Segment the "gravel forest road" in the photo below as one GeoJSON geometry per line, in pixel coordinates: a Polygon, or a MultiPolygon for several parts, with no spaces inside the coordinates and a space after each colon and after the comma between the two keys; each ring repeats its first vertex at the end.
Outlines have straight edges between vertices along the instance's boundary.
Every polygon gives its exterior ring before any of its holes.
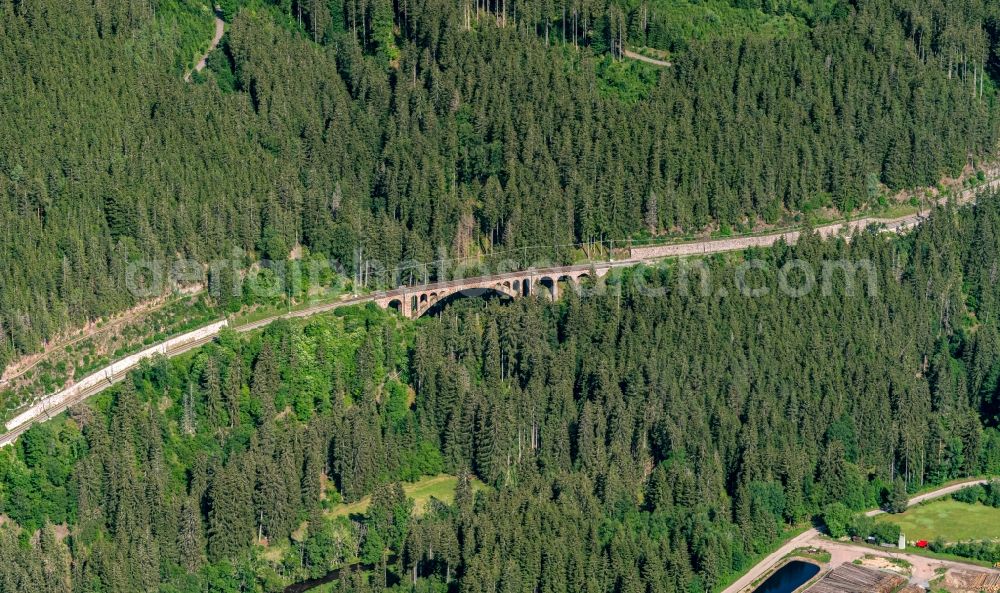
{"type": "MultiPolygon", "coordinates": [[[[224,21],[216,13],[215,18],[215,32],[208,48],[194,67],[193,72],[199,72],[206,67],[206,60],[208,56],[219,44],[224,34],[224,21]]],[[[189,82],[193,71],[189,71],[184,75],[184,80],[189,82]]]]}

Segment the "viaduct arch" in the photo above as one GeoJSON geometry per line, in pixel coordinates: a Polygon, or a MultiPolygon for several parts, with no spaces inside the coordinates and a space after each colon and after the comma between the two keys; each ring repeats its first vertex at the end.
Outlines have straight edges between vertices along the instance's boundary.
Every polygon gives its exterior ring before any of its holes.
{"type": "Polygon", "coordinates": [[[372,299],[383,309],[395,309],[404,317],[415,319],[425,314],[436,304],[447,298],[460,295],[472,297],[490,293],[515,298],[539,294],[556,301],[564,289],[577,290],[581,281],[587,278],[597,279],[607,275],[611,265],[591,266],[587,265],[522,271],[443,282],[411,287],[401,287],[372,299]]]}

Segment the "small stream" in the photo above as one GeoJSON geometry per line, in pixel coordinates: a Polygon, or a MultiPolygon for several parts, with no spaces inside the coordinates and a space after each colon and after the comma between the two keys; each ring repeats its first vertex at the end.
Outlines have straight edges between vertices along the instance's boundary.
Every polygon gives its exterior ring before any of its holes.
{"type": "MultiPolygon", "coordinates": [[[[283,593],[303,593],[321,585],[332,582],[357,571],[374,571],[382,565],[368,564],[359,563],[352,564],[335,569],[322,576],[292,584],[283,589],[283,593]]],[[[400,579],[392,571],[388,571],[388,586],[396,585],[400,579]]]]}
{"type": "Polygon", "coordinates": [[[363,565],[359,563],[345,566],[331,571],[320,577],[310,579],[289,585],[284,589],[284,593],[302,593],[323,584],[331,582],[358,570],[370,570],[374,569],[374,565],[363,565]]]}

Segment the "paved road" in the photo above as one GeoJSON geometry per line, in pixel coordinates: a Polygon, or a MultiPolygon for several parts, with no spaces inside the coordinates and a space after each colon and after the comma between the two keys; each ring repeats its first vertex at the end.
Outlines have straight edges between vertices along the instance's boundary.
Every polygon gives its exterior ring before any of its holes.
{"type": "Polygon", "coordinates": [[[810,528],[787,542],[775,551],[766,557],[723,591],[722,593],[737,593],[748,587],[767,572],[776,563],[797,548],[805,547],[808,542],[820,534],[815,528],[810,528]]]}
{"type": "MultiPolygon", "coordinates": [[[[910,498],[907,506],[913,506],[923,502],[951,494],[966,487],[978,484],[985,484],[990,481],[986,479],[973,479],[946,486],[927,493],[917,495],[910,498]]],[[[865,513],[867,516],[872,517],[886,513],[881,509],[875,509],[865,513]]]]}
{"type": "MultiPolygon", "coordinates": [[[[720,593],[739,593],[765,574],[778,561],[796,549],[818,540],[820,533],[815,528],[811,528],[787,542],[752,568],[720,593]]],[[[988,480],[980,479],[971,479],[946,486],[911,498],[907,506],[917,505],[922,502],[950,494],[960,489],[971,485],[984,483],[988,480]]],[[[874,516],[885,512],[879,509],[866,512],[867,516],[874,516]]],[[[821,540],[822,545],[832,544],[831,540],[821,540]]]]}

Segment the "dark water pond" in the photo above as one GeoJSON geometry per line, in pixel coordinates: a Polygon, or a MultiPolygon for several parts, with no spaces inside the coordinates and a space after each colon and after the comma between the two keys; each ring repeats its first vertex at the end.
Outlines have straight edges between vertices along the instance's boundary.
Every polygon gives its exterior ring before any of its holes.
{"type": "Polygon", "coordinates": [[[820,569],[817,565],[811,563],[793,560],[784,565],[763,582],[753,593],[791,593],[818,573],[820,569]]]}

